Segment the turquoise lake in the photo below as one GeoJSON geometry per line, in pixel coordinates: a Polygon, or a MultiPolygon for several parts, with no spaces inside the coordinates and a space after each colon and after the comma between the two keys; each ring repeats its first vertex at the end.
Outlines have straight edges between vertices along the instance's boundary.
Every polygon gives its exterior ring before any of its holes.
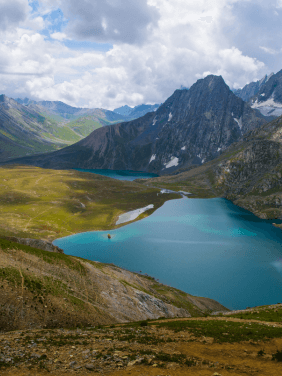
{"type": "Polygon", "coordinates": [[[151,173],[142,172],[126,170],[119,170],[99,169],[75,169],[75,170],[84,172],[88,172],[113,178],[120,180],[132,181],[136,179],[149,178],[157,177],[158,175],[151,173]]]}
{"type": "Polygon", "coordinates": [[[221,198],[209,199],[195,199],[183,198],[176,200],[168,201],[150,216],[142,220],[111,231],[88,232],[56,240],[54,244],[62,248],[66,254],[77,256],[106,263],[113,263],[128,270],[140,272],[153,276],[161,282],[185,291],[193,295],[208,297],[216,300],[230,309],[242,309],[248,307],[282,302],[282,231],[276,228],[268,221],[259,219],[251,213],[234,205],[229,201],[221,198]],[[112,234],[112,239],[107,238],[108,233],[112,234]]]}

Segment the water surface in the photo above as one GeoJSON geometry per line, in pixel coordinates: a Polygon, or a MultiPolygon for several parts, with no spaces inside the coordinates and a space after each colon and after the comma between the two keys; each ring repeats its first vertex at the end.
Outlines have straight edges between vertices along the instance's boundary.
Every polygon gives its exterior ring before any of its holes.
{"type": "Polygon", "coordinates": [[[251,213],[234,205],[230,201],[218,198],[212,199],[183,199],[168,201],[150,216],[142,220],[125,226],[119,229],[110,231],[87,232],[56,240],[54,244],[64,249],[66,254],[77,256],[106,263],[112,263],[132,271],[141,271],[157,278],[164,283],[183,290],[191,294],[215,299],[230,309],[242,309],[247,307],[282,302],[282,231],[276,228],[268,221],[259,219],[251,213]],[[108,233],[112,235],[111,239],[106,238],[108,233]]]}
{"type": "Polygon", "coordinates": [[[78,168],[74,170],[85,172],[88,172],[113,178],[120,180],[132,181],[136,179],[145,179],[149,178],[158,177],[158,175],[156,174],[137,171],[123,170],[119,170],[99,169],[80,169],[78,168]]]}

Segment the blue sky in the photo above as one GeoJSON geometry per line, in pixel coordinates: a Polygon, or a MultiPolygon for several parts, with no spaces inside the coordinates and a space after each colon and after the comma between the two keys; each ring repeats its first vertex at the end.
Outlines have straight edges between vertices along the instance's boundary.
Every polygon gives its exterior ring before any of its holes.
{"type": "Polygon", "coordinates": [[[281,59],[282,51],[282,29],[281,25],[282,7],[282,0],[187,0],[96,0],[2,0],[0,4],[0,92],[12,97],[29,97],[35,99],[60,100],[74,106],[112,108],[127,104],[133,106],[143,103],[161,103],[182,85],[188,87],[198,79],[210,74],[222,75],[231,88],[243,87],[246,83],[262,78],[266,74],[282,69],[281,59]]]}

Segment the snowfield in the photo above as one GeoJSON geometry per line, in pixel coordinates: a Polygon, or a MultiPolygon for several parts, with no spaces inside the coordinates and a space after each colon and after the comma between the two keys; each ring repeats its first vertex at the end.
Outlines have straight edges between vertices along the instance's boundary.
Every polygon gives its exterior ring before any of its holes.
{"type": "Polygon", "coordinates": [[[175,157],[172,157],[171,161],[163,165],[165,165],[165,168],[169,168],[171,167],[178,166],[179,162],[179,158],[175,157]]]}
{"type": "Polygon", "coordinates": [[[154,208],[154,205],[152,204],[143,208],[137,209],[123,214],[119,216],[119,218],[117,222],[116,221],[116,225],[131,221],[135,219],[141,214],[146,211],[154,208]]]}

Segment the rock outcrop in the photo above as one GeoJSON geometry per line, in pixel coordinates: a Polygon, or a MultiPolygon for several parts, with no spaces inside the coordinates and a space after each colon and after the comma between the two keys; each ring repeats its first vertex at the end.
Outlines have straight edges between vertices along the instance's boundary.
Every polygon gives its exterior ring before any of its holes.
{"type": "Polygon", "coordinates": [[[64,253],[64,251],[60,248],[54,245],[50,242],[39,239],[22,238],[14,237],[6,237],[7,240],[17,243],[40,249],[45,251],[52,252],[60,253],[64,253]]]}

